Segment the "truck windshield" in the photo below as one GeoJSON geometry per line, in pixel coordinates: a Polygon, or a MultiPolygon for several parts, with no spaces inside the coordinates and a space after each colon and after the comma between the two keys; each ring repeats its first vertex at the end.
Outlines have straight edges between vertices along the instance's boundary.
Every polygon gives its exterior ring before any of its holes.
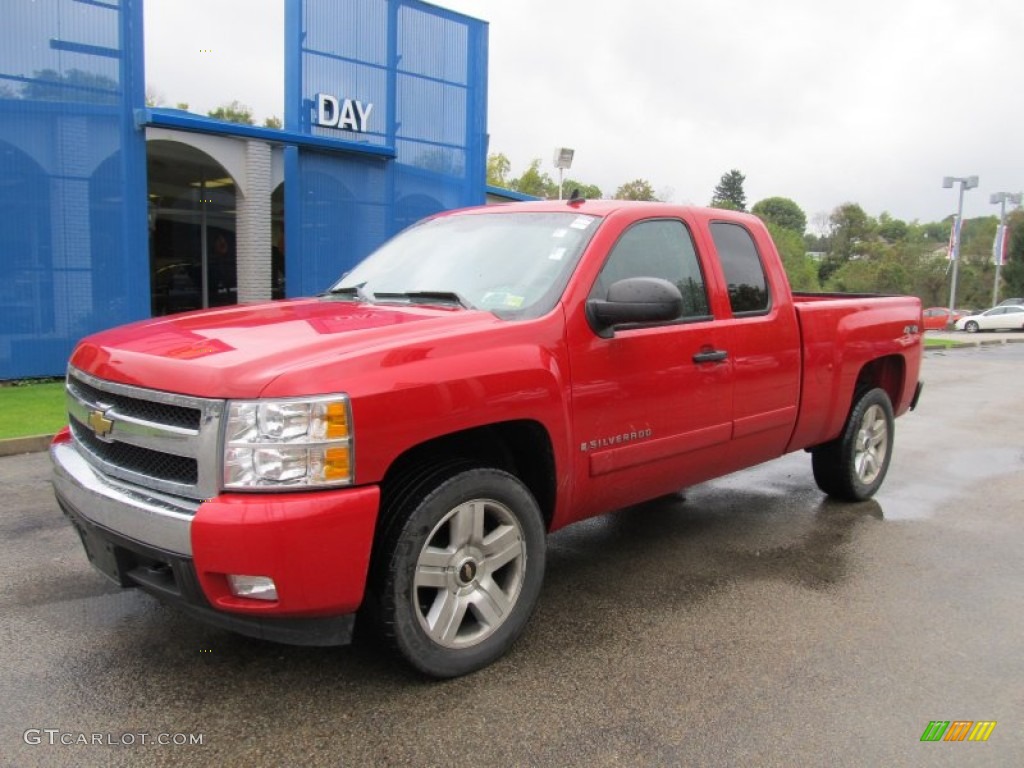
{"type": "Polygon", "coordinates": [[[332,294],[361,301],[445,304],[489,311],[508,320],[542,315],[554,308],[583,250],[597,227],[597,217],[572,212],[524,212],[490,213],[444,216],[423,222],[398,234],[349,272],[328,291],[332,294]]]}

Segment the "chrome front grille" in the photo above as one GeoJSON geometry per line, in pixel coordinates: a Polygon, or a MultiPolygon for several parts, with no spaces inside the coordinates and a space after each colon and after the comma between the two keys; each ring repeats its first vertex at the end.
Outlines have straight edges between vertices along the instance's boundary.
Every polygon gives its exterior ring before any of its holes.
{"type": "Polygon", "coordinates": [[[120,414],[153,423],[171,425],[193,430],[199,430],[202,414],[202,409],[146,400],[102,390],[88,384],[81,378],[83,374],[79,373],[69,376],[67,382],[69,390],[82,401],[94,403],[102,402],[117,409],[120,414]]]}
{"type": "Polygon", "coordinates": [[[196,459],[169,454],[120,442],[109,442],[99,439],[86,427],[72,419],[71,429],[75,440],[89,452],[107,465],[121,468],[126,471],[164,481],[195,486],[198,482],[198,465],[196,459]]]}
{"type": "Polygon", "coordinates": [[[83,457],[101,472],[153,490],[199,500],[216,496],[219,490],[218,455],[220,421],[224,410],[224,401],[181,395],[109,382],[70,367],[67,379],[67,401],[71,432],[83,457]]]}

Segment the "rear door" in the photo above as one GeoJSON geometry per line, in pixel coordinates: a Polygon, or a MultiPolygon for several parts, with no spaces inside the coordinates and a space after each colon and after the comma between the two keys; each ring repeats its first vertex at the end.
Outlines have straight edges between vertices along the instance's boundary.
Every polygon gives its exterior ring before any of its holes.
{"type": "Polygon", "coordinates": [[[746,467],[782,455],[796,423],[800,390],[801,353],[799,329],[781,262],[762,229],[756,233],[736,221],[711,221],[709,229],[728,292],[729,306],[719,325],[719,339],[732,364],[733,424],[732,440],[724,465],[724,472],[746,467]]]}
{"type": "Polygon", "coordinates": [[[580,518],[674,491],[718,474],[731,435],[732,367],[729,360],[716,355],[720,328],[711,315],[705,265],[701,262],[688,226],[678,218],[657,218],[635,222],[619,235],[590,291],[590,298],[606,298],[608,287],[618,280],[639,276],[664,278],[679,287],[684,299],[681,316],[668,322],[616,329],[612,338],[602,338],[589,326],[580,306],[576,316],[568,318],[567,333],[572,371],[571,402],[576,463],[574,518],[580,518]]]}

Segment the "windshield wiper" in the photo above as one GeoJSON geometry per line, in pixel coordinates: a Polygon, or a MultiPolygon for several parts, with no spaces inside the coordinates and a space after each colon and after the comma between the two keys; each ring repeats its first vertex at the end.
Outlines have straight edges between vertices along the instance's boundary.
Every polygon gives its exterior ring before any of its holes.
{"type": "Polygon", "coordinates": [[[456,292],[450,291],[432,291],[392,292],[374,293],[374,298],[381,300],[395,299],[402,300],[407,300],[411,303],[425,303],[452,304],[465,309],[472,309],[473,305],[456,292]]]}
{"type": "Polygon", "coordinates": [[[372,291],[365,288],[366,283],[364,282],[354,286],[342,287],[330,289],[325,295],[353,297],[365,302],[373,303],[376,298],[372,291]]]}

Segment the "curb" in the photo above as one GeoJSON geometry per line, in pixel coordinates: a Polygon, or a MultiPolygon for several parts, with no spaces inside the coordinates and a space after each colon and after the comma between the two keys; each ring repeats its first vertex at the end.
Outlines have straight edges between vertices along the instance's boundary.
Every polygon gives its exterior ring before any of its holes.
{"type": "Polygon", "coordinates": [[[12,456],[14,455],[41,452],[47,450],[54,436],[55,435],[37,435],[26,437],[0,440],[0,457],[12,456]]]}
{"type": "Polygon", "coordinates": [[[981,334],[973,334],[968,336],[959,334],[937,334],[927,337],[951,343],[946,347],[925,347],[925,351],[943,351],[951,349],[957,349],[999,346],[1006,344],[1015,344],[1024,343],[1024,336],[998,336],[994,338],[976,338],[981,334]]]}

